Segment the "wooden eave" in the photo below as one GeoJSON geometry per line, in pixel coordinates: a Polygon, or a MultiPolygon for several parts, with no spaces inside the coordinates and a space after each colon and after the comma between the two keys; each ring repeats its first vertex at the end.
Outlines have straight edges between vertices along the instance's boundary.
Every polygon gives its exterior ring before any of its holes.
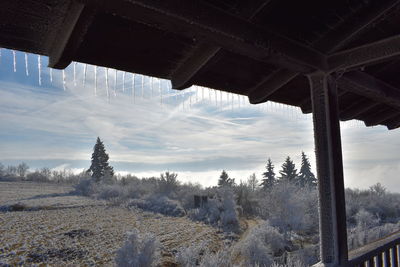
{"type": "Polygon", "coordinates": [[[316,72],[332,73],[336,77],[339,90],[339,114],[341,120],[357,119],[364,121],[367,126],[383,125],[391,129],[400,127],[400,76],[397,72],[400,68],[400,0],[337,0],[321,1],[257,0],[253,1],[223,0],[213,1],[207,0],[128,0],[3,0],[0,4],[0,47],[14,49],[49,56],[50,67],[64,68],[73,61],[87,63],[171,80],[173,87],[181,90],[193,85],[198,85],[247,96],[250,102],[255,104],[272,101],[300,107],[305,114],[311,111],[310,91],[306,75],[316,72]]]}

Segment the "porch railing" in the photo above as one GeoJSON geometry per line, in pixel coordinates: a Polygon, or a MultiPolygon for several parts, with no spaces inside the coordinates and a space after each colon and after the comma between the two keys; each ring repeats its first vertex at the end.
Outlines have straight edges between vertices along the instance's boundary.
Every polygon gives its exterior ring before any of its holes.
{"type": "Polygon", "coordinates": [[[349,260],[347,266],[351,267],[355,266],[360,267],[396,267],[400,266],[399,259],[400,233],[400,231],[390,235],[386,237],[373,242],[357,249],[349,251],[349,260]]]}

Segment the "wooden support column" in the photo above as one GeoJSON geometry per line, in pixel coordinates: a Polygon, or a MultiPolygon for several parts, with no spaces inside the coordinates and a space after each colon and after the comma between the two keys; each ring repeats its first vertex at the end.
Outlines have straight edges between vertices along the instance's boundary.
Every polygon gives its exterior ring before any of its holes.
{"type": "Polygon", "coordinates": [[[338,112],[337,89],[335,80],[329,75],[319,72],[308,75],[311,89],[314,128],[315,148],[316,152],[319,198],[319,211],[320,249],[321,262],[314,266],[345,266],[348,259],[347,243],[346,220],[342,156],[340,128],[338,112]]]}

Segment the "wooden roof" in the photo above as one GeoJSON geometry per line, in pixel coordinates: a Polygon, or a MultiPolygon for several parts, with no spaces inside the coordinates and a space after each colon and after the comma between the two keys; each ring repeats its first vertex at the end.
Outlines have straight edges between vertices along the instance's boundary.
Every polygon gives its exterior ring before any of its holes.
{"type": "Polygon", "coordinates": [[[255,104],[267,101],[273,101],[300,107],[305,114],[311,112],[310,92],[307,74],[317,71],[332,73],[337,80],[341,120],[357,119],[364,121],[367,126],[384,125],[391,129],[400,127],[400,26],[400,1],[390,0],[317,0],[301,1],[279,0],[119,0],[1,0],[0,5],[0,46],[49,56],[50,67],[65,68],[72,60],[171,80],[173,88],[184,89],[194,84],[248,96],[250,102],[255,104]]]}

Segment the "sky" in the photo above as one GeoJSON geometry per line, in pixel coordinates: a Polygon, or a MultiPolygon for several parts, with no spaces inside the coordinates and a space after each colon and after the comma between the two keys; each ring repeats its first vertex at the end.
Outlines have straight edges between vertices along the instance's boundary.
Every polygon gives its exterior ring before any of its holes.
{"type": "MultiPolygon", "coordinates": [[[[1,48],[0,67],[0,162],[6,166],[26,162],[32,170],[37,168],[68,169],[77,172],[90,167],[90,158],[97,136],[103,140],[115,171],[122,174],[130,173],[140,177],[158,176],[165,171],[178,172],[178,180],[210,186],[216,185],[222,169],[237,181],[246,180],[253,172],[260,180],[268,158],[272,160],[277,174],[286,157],[290,155],[299,170],[302,150],[310,159],[315,174],[315,161],[312,120],[311,115],[305,115],[297,108],[269,102],[261,105],[250,105],[246,97],[194,86],[184,91],[172,90],[169,81],[88,65],[72,63],[65,71],[47,69],[47,58],[20,52],[14,52],[1,48]]],[[[347,187],[364,189],[378,182],[394,192],[400,192],[399,174],[400,170],[400,130],[389,131],[384,127],[365,127],[363,123],[355,121],[341,123],[345,181],[347,187]]]]}

